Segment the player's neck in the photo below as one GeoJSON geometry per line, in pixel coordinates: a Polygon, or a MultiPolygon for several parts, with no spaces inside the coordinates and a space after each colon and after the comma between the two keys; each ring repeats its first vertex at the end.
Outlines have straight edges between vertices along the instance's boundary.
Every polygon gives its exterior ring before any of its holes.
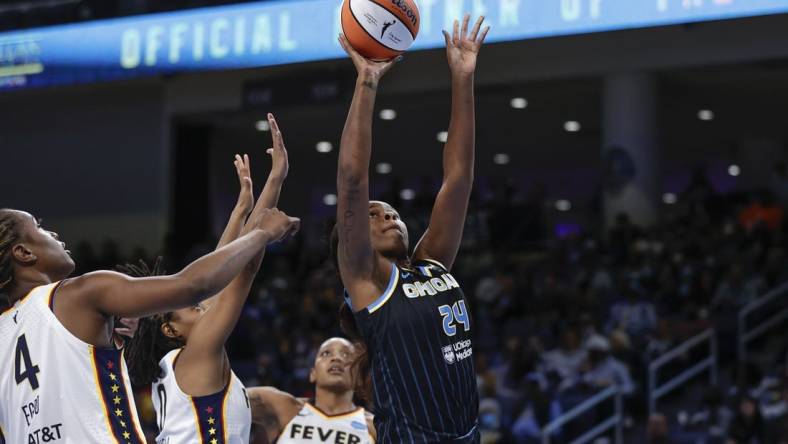
{"type": "Polygon", "coordinates": [[[23,298],[35,288],[39,286],[46,285],[51,283],[49,277],[42,273],[35,273],[35,276],[23,276],[15,277],[8,292],[9,301],[12,305],[23,298]]]}
{"type": "Polygon", "coordinates": [[[316,389],[315,406],[324,413],[328,415],[338,415],[350,412],[357,408],[353,402],[353,391],[349,390],[345,392],[339,392],[339,393],[317,387],[316,389]]]}

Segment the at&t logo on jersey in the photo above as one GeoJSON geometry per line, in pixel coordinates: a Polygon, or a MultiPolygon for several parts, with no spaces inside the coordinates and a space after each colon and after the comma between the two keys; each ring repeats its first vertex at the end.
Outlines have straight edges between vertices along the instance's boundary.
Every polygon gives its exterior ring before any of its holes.
{"type": "Polygon", "coordinates": [[[472,344],[470,340],[465,340],[443,347],[442,350],[443,356],[447,364],[453,364],[456,362],[469,358],[472,354],[472,344]]]}

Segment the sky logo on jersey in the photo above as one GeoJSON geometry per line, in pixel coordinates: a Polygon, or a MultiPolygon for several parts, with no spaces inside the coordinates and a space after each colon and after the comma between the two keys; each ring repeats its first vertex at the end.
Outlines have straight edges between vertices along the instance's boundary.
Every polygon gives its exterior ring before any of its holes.
{"type": "Polygon", "coordinates": [[[355,420],[351,422],[351,426],[356,429],[362,430],[366,430],[367,427],[366,424],[360,423],[362,422],[356,421],[355,420]]]}
{"type": "Polygon", "coordinates": [[[459,288],[459,285],[454,277],[450,274],[446,273],[438,277],[432,278],[426,281],[420,282],[407,283],[402,285],[402,288],[405,294],[408,298],[414,298],[426,296],[428,295],[433,296],[441,292],[448,291],[455,288],[459,288]]]}

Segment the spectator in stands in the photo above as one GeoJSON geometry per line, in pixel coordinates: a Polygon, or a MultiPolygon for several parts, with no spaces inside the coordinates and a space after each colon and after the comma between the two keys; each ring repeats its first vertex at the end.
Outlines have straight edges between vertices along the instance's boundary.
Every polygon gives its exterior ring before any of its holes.
{"type": "Polygon", "coordinates": [[[656,310],[652,302],[644,300],[640,297],[641,289],[637,280],[633,279],[624,291],[626,295],[625,299],[616,303],[611,307],[610,314],[609,330],[621,329],[627,333],[636,346],[656,327],[657,321],[656,310]]]}
{"type": "Polygon", "coordinates": [[[646,356],[650,359],[654,359],[670,350],[674,344],[673,333],[671,329],[671,325],[669,321],[665,319],[660,319],[657,323],[657,327],[653,333],[649,337],[649,339],[645,348],[646,356]]]}
{"type": "MultiPolygon", "coordinates": [[[[530,373],[525,388],[525,395],[522,401],[522,406],[516,410],[519,412],[512,427],[512,434],[516,443],[521,444],[536,444],[541,442],[542,429],[549,423],[560,416],[562,412],[560,404],[556,398],[550,395],[546,388],[536,375],[530,373]]],[[[551,434],[554,439],[562,433],[560,428],[551,434]]]]}
{"type": "Polygon", "coordinates": [[[613,385],[617,387],[621,392],[625,396],[633,394],[635,387],[630,375],[628,367],[610,354],[611,348],[610,343],[607,338],[598,335],[589,339],[586,346],[588,353],[587,361],[584,366],[580,381],[586,385],[599,389],[613,385]]]}
{"type": "Polygon", "coordinates": [[[749,396],[745,395],[738,402],[738,410],[729,427],[726,444],[765,444],[764,436],[765,428],[764,422],[760,412],[760,408],[756,400],[749,396]]]}
{"type": "Polygon", "coordinates": [[[719,285],[711,302],[711,307],[724,312],[731,310],[736,311],[741,307],[754,300],[763,292],[762,281],[755,276],[745,279],[743,270],[741,264],[734,264],[730,269],[726,276],[719,285]]]}
{"type": "Polygon", "coordinates": [[[479,427],[481,434],[481,440],[482,444],[495,443],[499,441],[502,418],[502,406],[497,396],[496,389],[497,382],[494,373],[490,372],[485,372],[481,378],[480,391],[479,414],[479,427]]]}
{"type": "Polygon", "coordinates": [[[578,332],[574,327],[569,327],[564,330],[561,336],[560,348],[546,352],[543,357],[546,372],[556,374],[560,382],[560,388],[566,388],[577,380],[579,370],[587,358],[587,354],[586,350],[582,348],[578,332]]]}
{"type": "Polygon", "coordinates": [[[750,205],[741,211],[739,215],[739,224],[747,231],[751,231],[762,225],[772,231],[778,230],[781,226],[783,219],[783,210],[775,204],[773,196],[769,194],[764,193],[755,197],[750,205]]]}

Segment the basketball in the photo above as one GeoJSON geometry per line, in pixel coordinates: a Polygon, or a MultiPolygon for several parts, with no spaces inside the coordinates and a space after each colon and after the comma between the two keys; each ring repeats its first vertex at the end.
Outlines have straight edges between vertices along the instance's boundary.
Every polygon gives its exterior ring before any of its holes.
{"type": "Polygon", "coordinates": [[[355,50],[365,57],[374,60],[387,60],[395,57],[408,50],[413,43],[418,33],[420,21],[418,8],[413,0],[343,0],[341,11],[341,24],[344,35],[355,50]]]}

